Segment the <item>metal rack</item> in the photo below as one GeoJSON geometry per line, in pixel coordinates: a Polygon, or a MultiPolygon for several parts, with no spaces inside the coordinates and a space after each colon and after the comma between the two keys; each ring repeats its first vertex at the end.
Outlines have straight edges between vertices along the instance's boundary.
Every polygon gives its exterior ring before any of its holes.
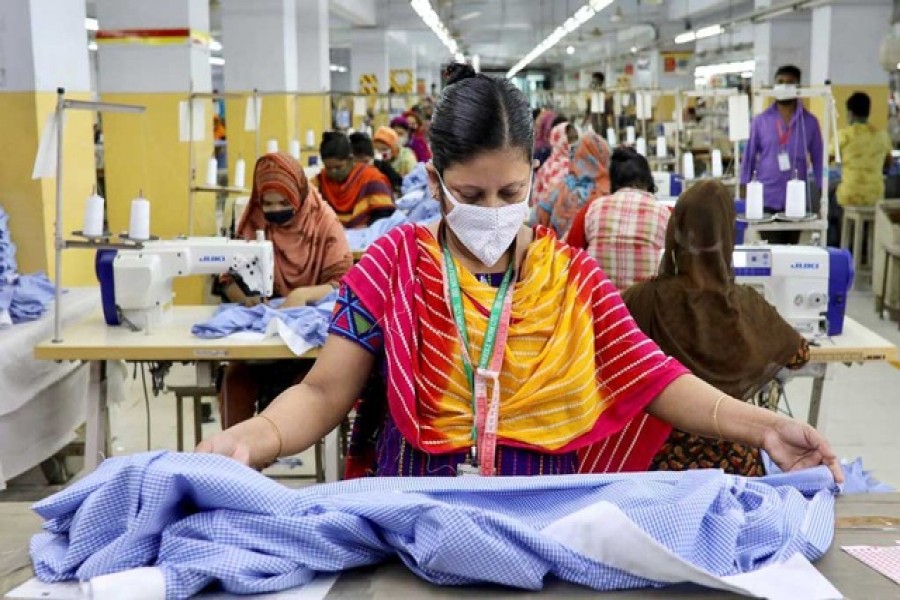
{"type": "Polygon", "coordinates": [[[142,247],[141,243],[129,240],[123,235],[118,236],[120,242],[112,242],[113,235],[107,232],[98,237],[88,237],[74,231],[71,235],[80,236],[82,239],[65,239],[63,233],[62,210],[63,186],[63,163],[64,113],[68,110],[75,110],[112,113],[124,113],[139,114],[145,111],[145,106],[108,103],[65,99],[65,88],[58,88],[56,105],[54,117],[57,137],[56,170],[56,197],[55,208],[56,212],[54,241],[55,253],[55,282],[54,327],[53,343],[62,343],[61,332],[62,261],[62,252],[67,249],[132,249],[142,247]]]}
{"type": "MultiPolygon", "coordinates": [[[[189,193],[188,214],[188,225],[187,229],[189,237],[193,235],[193,221],[195,201],[195,193],[206,193],[245,194],[249,192],[245,189],[227,186],[196,185],[194,181],[196,170],[194,147],[194,100],[198,99],[219,100],[230,98],[242,98],[243,94],[227,93],[190,92],[188,98],[188,127],[189,131],[188,142],[188,189],[189,193]]],[[[259,143],[259,132],[257,126],[256,137],[256,147],[258,155],[259,143]]],[[[254,106],[259,106],[255,101],[254,106]]],[[[256,91],[253,96],[256,97],[256,91]]]]}
{"type": "MultiPolygon", "coordinates": [[[[678,135],[676,150],[676,170],[681,168],[683,154],[682,149],[683,136],[687,134],[683,116],[686,100],[699,98],[726,99],[739,93],[736,88],[717,88],[715,89],[699,89],[682,91],[678,95],[676,102],[676,120],[678,135]]],[[[732,163],[733,177],[727,177],[715,178],[727,185],[734,185],[736,198],[739,194],[740,145],[740,141],[734,141],[733,146],[732,163]]],[[[709,150],[711,156],[712,152],[715,129],[714,123],[710,119],[709,124],[710,146],[709,150]]],[[[727,111],[717,116],[727,116],[727,111]]],[[[709,176],[703,179],[710,179],[709,176]]]]}

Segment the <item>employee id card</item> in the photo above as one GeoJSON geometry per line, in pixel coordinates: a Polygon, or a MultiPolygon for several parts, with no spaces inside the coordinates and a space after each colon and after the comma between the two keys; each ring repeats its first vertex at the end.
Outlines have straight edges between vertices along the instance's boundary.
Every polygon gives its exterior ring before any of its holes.
{"type": "Polygon", "coordinates": [[[785,150],[781,150],[778,154],[777,158],[779,170],[783,172],[787,172],[791,170],[791,163],[789,153],[785,150]]]}

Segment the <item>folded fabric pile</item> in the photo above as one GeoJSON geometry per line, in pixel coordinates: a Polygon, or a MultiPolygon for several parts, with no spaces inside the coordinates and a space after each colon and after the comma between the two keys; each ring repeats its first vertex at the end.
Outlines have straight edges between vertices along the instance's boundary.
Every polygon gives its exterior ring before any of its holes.
{"type": "Polygon", "coordinates": [[[29,275],[19,275],[17,271],[16,247],[11,238],[8,226],[10,217],[0,206],[0,328],[11,325],[36,320],[43,315],[54,296],[55,288],[45,274],[40,272],[29,275]]]}
{"type": "Polygon", "coordinates": [[[425,223],[434,221],[439,219],[441,215],[439,202],[432,197],[429,190],[424,189],[413,191],[399,199],[397,202],[398,209],[406,213],[409,221],[416,223],[425,223]]]}
{"type": "Polygon", "coordinates": [[[408,222],[410,222],[405,213],[399,210],[394,212],[391,216],[375,221],[371,226],[364,228],[345,230],[346,237],[351,250],[358,251],[366,250],[372,243],[393,229],[408,222]]]}
{"type": "MultiPolygon", "coordinates": [[[[878,480],[873,476],[871,471],[864,469],[861,456],[852,461],[841,459],[840,463],[845,482],[841,486],[841,493],[846,495],[851,494],[876,493],[888,493],[896,491],[893,487],[878,480]]],[[[772,461],[770,456],[765,451],[761,451],[761,456],[766,474],[774,475],[783,473],[781,469],[772,461]]]]}
{"type": "Polygon", "coordinates": [[[314,306],[305,306],[280,309],[283,299],[277,299],[267,304],[260,304],[254,307],[247,307],[235,304],[222,304],[213,317],[207,321],[194,325],[191,330],[194,336],[206,339],[217,339],[241,332],[251,332],[274,335],[277,331],[274,327],[276,321],[280,321],[296,336],[304,340],[312,347],[319,347],[323,345],[328,334],[328,328],[337,293],[333,292],[314,306]]]}
{"type": "Polygon", "coordinates": [[[428,186],[428,176],[425,163],[419,163],[409,174],[404,177],[401,189],[402,196],[405,196],[410,193],[417,190],[427,190],[428,186]]]}
{"type": "Polygon", "coordinates": [[[337,572],[399,557],[416,576],[440,585],[491,583],[537,591],[548,575],[598,590],[656,587],[686,581],[759,597],[821,599],[841,596],[807,561],[820,558],[832,542],[834,530],[834,481],[824,467],[794,474],[754,479],[729,476],[717,471],[531,477],[365,478],[292,490],[222,456],[157,452],[111,458],[87,477],[34,506],[45,521],[45,532],[34,537],[29,548],[37,577],[43,581],[90,580],[114,596],[116,584],[125,589],[148,570],[157,573],[158,593],[168,598],[186,598],[217,582],[228,592],[246,594],[286,590],[309,582],[319,572],[337,572]]]}

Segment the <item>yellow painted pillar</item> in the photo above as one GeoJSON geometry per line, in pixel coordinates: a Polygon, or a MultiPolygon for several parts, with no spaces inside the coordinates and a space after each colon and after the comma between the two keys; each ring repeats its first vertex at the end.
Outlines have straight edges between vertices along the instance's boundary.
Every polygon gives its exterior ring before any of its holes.
{"type": "MultiPolygon", "coordinates": [[[[151,202],[151,232],[163,238],[186,235],[190,232],[189,200],[191,183],[189,149],[193,147],[196,185],[204,185],[206,160],[212,155],[212,103],[198,100],[194,118],[204,120],[203,137],[190,143],[180,137],[180,108],[192,92],[211,92],[211,75],[209,57],[209,10],[207,0],[155,0],[152,4],[139,0],[97,0],[97,13],[100,29],[97,33],[100,95],[104,101],[144,105],[147,111],[141,116],[109,114],[103,117],[107,201],[110,229],[115,232],[127,230],[132,199],[142,193],[151,202]]],[[[215,231],[215,195],[199,192],[195,197],[193,216],[193,236],[213,235],[215,231]]],[[[177,304],[201,304],[210,285],[209,277],[179,277],[174,282],[177,304]]]]}
{"type": "Polygon", "coordinates": [[[867,0],[851,3],[835,2],[817,7],[812,12],[812,29],[810,82],[815,86],[830,81],[837,108],[839,129],[847,126],[846,100],[856,91],[868,93],[872,101],[869,122],[882,130],[886,129],[888,121],[889,77],[879,62],[879,48],[882,38],[889,32],[892,8],[890,2],[867,0]]]}
{"type": "MultiPolygon", "coordinates": [[[[7,61],[0,89],[0,193],[0,204],[9,216],[10,235],[17,246],[17,260],[20,273],[45,272],[53,279],[55,267],[54,240],[56,189],[56,178],[32,179],[33,167],[41,136],[56,103],[58,86],[66,88],[68,99],[90,100],[90,79],[84,3],[61,0],[4,0],[0,5],[0,22],[6,23],[4,35],[8,47],[16,49],[15,59],[7,61]]],[[[63,155],[63,228],[65,234],[81,229],[85,199],[91,192],[96,180],[93,137],[94,113],[73,111],[66,116],[63,155]]],[[[93,269],[93,253],[75,250],[64,253],[62,285],[96,285],[93,269]]]]}

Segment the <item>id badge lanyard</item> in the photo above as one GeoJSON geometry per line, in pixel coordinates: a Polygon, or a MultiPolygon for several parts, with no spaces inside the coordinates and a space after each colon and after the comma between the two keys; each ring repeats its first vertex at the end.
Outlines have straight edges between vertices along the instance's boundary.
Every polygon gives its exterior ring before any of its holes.
{"type": "Polygon", "coordinates": [[[789,144],[792,134],[792,125],[789,125],[785,131],[780,115],[776,123],[776,130],[779,140],[778,166],[780,171],[785,172],[790,171],[791,167],[791,159],[790,155],[789,144]]]}
{"type": "Polygon", "coordinates": [[[475,369],[468,350],[469,342],[458,273],[448,246],[443,244],[445,295],[448,299],[460,341],[463,365],[472,394],[473,421],[470,456],[471,466],[478,467],[480,475],[494,475],[500,398],[500,386],[499,377],[510,324],[512,299],[511,284],[514,265],[510,262],[492,305],[478,365],[475,369]],[[488,380],[492,381],[492,394],[488,404],[487,389],[488,380]]]}

